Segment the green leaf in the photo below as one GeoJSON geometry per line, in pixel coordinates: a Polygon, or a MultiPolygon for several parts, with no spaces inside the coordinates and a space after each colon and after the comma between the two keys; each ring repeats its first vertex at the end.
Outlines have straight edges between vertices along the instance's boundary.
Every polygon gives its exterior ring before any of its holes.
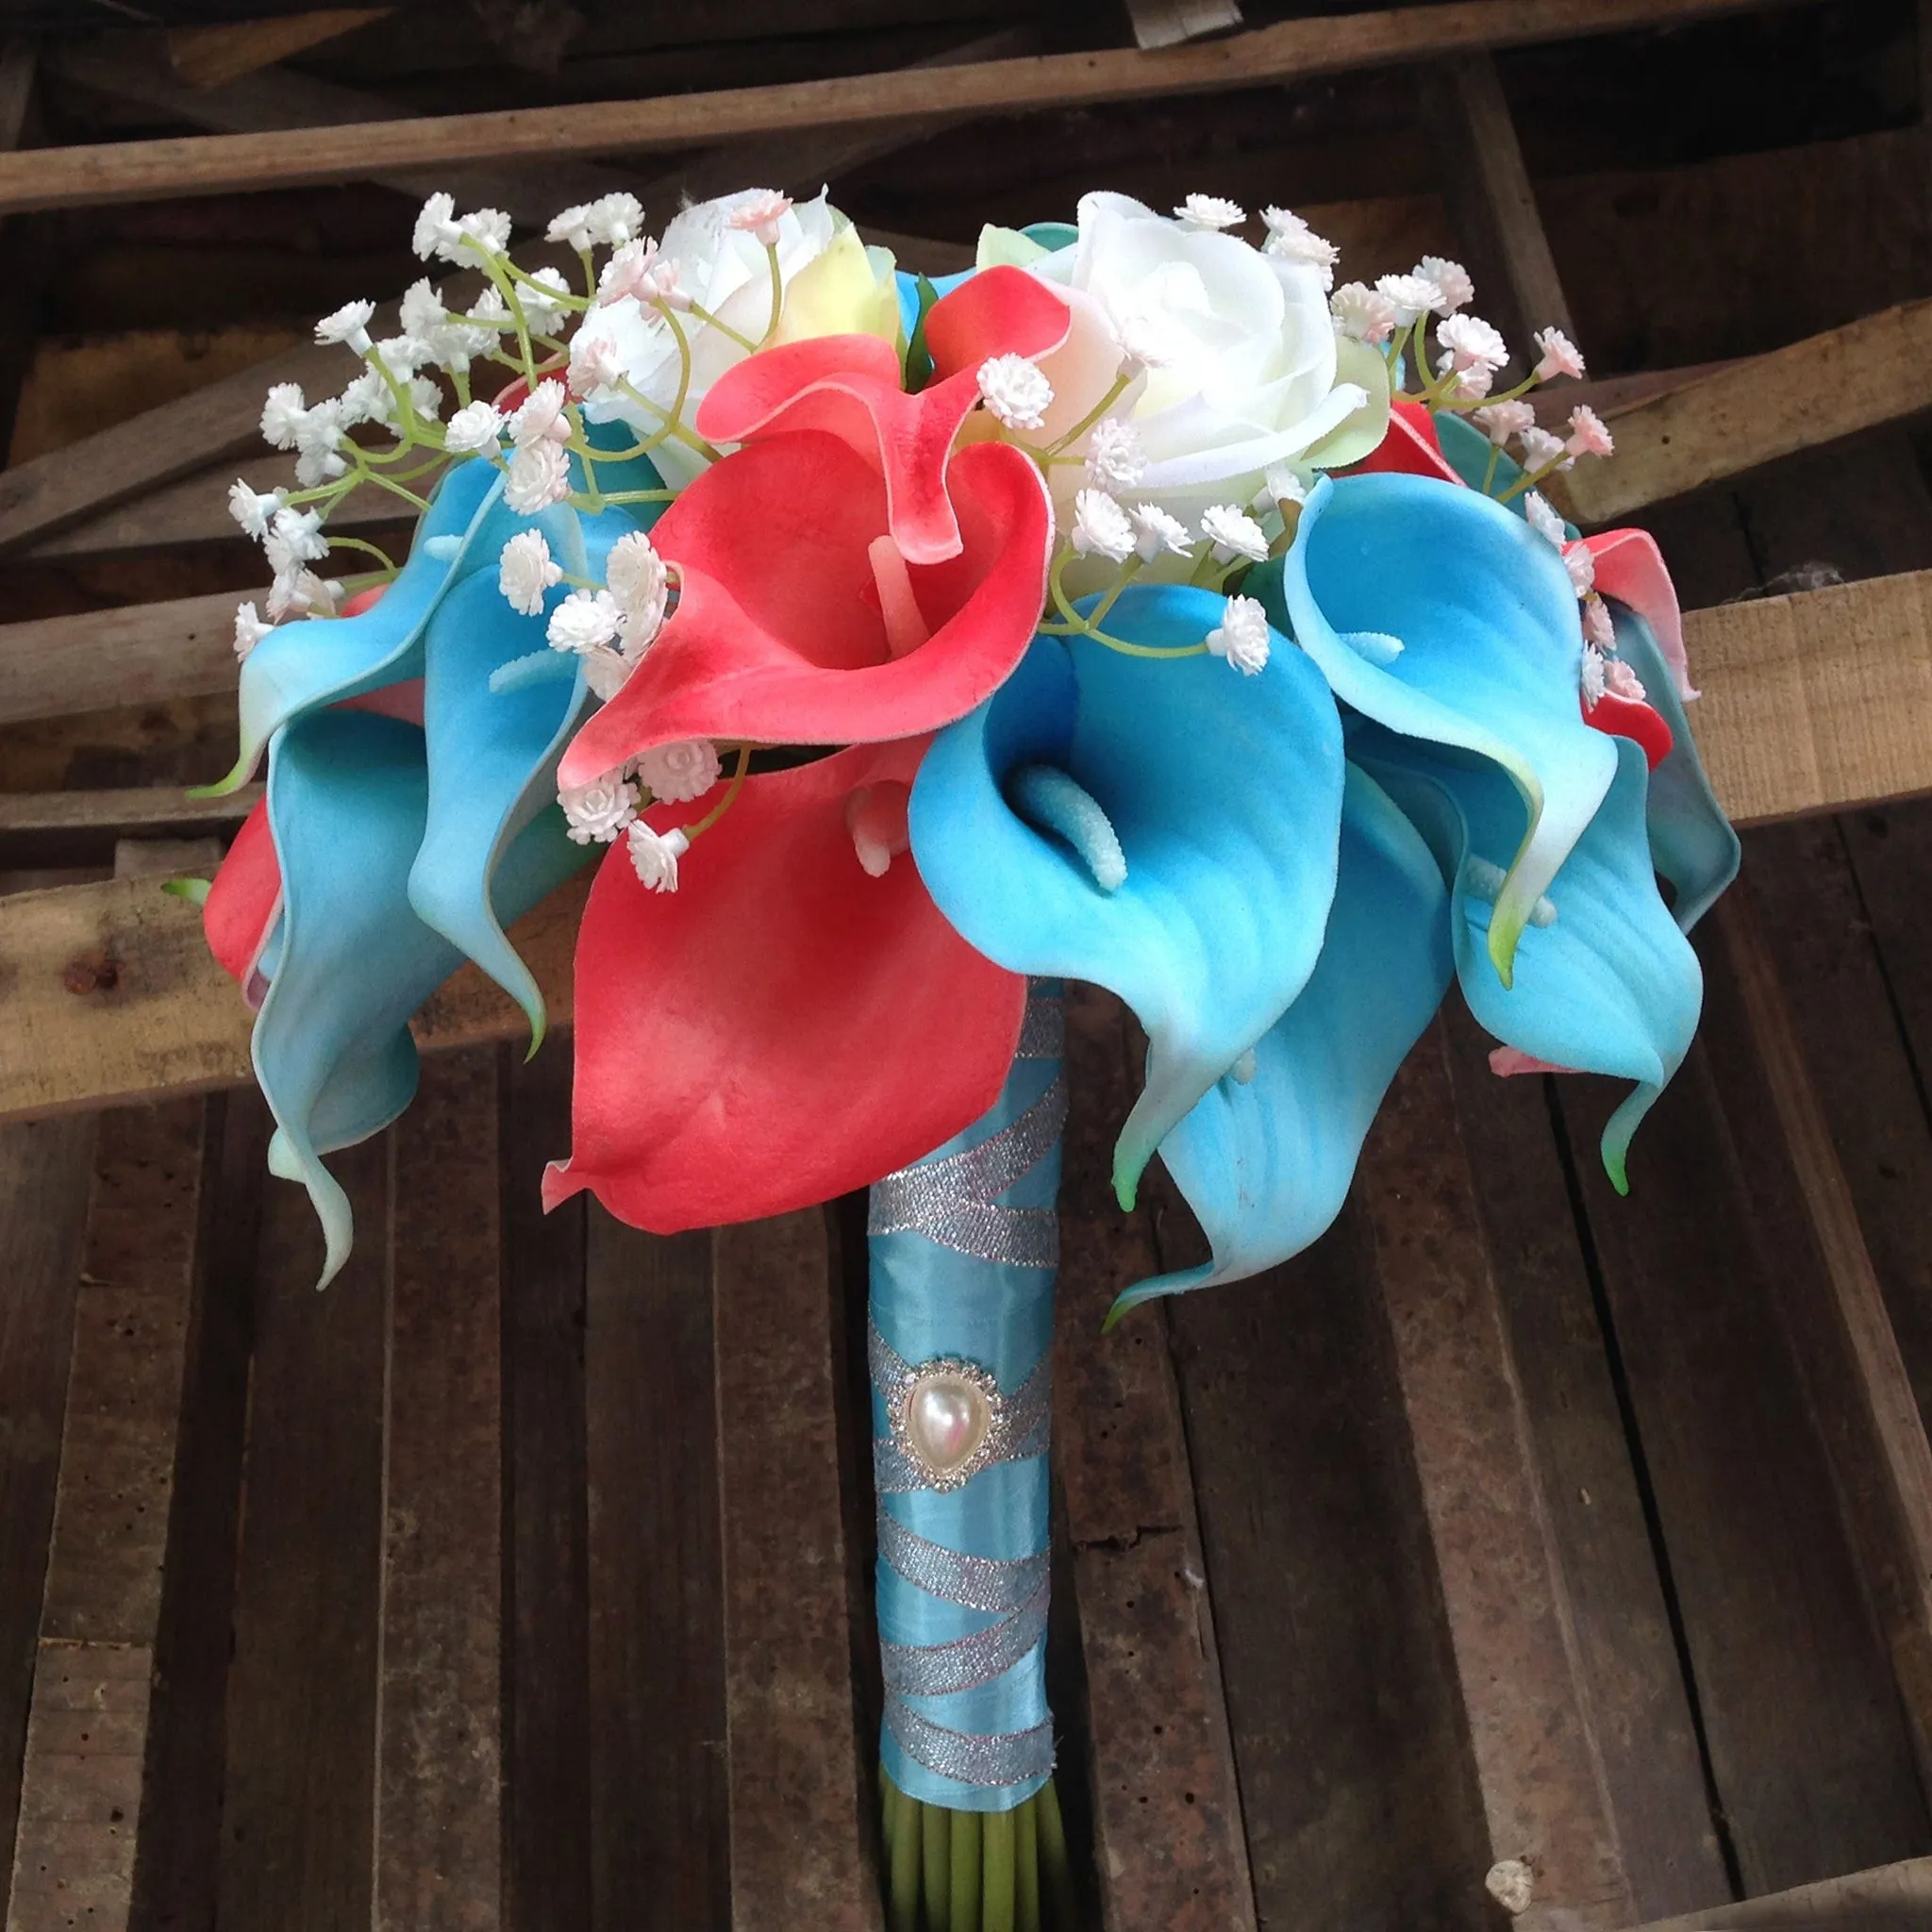
{"type": "Polygon", "coordinates": [[[906,356],[906,382],[908,392],[917,392],[932,376],[934,363],[925,341],[925,323],[927,314],[939,298],[937,290],[927,276],[922,274],[917,276],[915,286],[918,298],[918,317],[906,356]]]}

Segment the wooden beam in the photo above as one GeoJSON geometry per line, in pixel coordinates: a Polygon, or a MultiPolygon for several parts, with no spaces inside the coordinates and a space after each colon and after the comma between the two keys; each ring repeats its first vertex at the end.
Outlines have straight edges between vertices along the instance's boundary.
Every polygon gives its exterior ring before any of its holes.
{"type": "Polygon", "coordinates": [[[1482,50],[1441,61],[1424,78],[1424,102],[1442,163],[1442,189],[1458,242],[1468,257],[1485,308],[1512,345],[1519,365],[1535,362],[1530,337],[1536,328],[1556,325],[1574,339],[1575,327],[1556,267],[1512,118],[1491,55],[1482,50]]]}
{"type": "Polygon", "coordinates": [[[1614,415],[1617,455],[1606,462],[1585,462],[1555,479],[1554,494],[1577,523],[1601,526],[1638,509],[1792,454],[1932,407],[1932,299],[1900,306],[1762,356],[1737,362],[1614,415]]]}
{"type": "Polygon", "coordinates": [[[1922,1932],[1932,1913],[1932,1858],[1914,1858],[1895,1864],[1651,1924],[1635,1932],[1922,1932]]]}
{"type": "MultiPolygon", "coordinates": [[[[1932,791],[1932,571],[1690,613],[1686,631],[1705,695],[1693,713],[1699,746],[1724,806],[1739,823],[1762,822],[1932,791]]],[[[0,1038],[0,1119],[24,1118],[238,1083],[248,1078],[248,1015],[207,954],[194,908],[144,884],[118,881],[19,895],[0,903],[0,984],[8,988],[10,1027],[0,1038]]],[[[417,1017],[418,1041],[431,1049],[515,1035],[524,1024],[505,996],[469,967],[447,982],[417,1017]]],[[[521,923],[514,937],[548,995],[553,1028],[569,1023],[572,953],[585,886],[566,887],[521,923]]]]}
{"type": "Polygon", "coordinates": [[[192,88],[211,89],[325,42],[389,15],[391,7],[335,8],[258,20],[175,28],[167,34],[167,55],[175,74],[192,88]]]}
{"type": "MultiPolygon", "coordinates": [[[[240,136],[328,129],[395,121],[399,109],[386,98],[267,64],[219,85],[188,80],[145,36],[126,36],[75,43],[47,57],[52,69],[65,79],[215,133],[240,136]]],[[[434,160],[369,177],[414,199],[446,189],[469,205],[500,206],[523,225],[543,226],[560,208],[632,187],[629,175],[563,158],[522,161],[510,166],[451,168],[434,160]]],[[[242,30],[287,22],[242,23],[242,30]]]]}
{"type": "Polygon", "coordinates": [[[251,785],[225,798],[195,797],[187,788],[164,786],[45,792],[0,793],[0,866],[80,865],[111,861],[116,842],[128,837],[184,837],[231,831],[260,795],[261,787],[251,785]]]}
{"type": "Polygon", "coordinates": [[[41,620],[0,627],[0,724],[68,714],[98,703],[141,704],[221,691],[234,682],[233,623],[237,598],[230,592],[41,620]],[[89,688],[110,666],[110,683],[89,688]]]}
{"type": "Polygon", "coordinates": [[[1686,626],[1689,650],[1704,696],[1691,713],[1698,744],[1719,797],[1735,822],[1745,824],[1777,820],[1932,791],[1932,573],[1916,573],[1815,591],[1726,606],[1690,614],[1686,626]]]}
{"type": "Polygon", "coordinates": [[[1453,0],[1347,16],[1290,21],[1232,38],[1156,51],[1104,50],[659,97],[386,122],[358,126],[350,139],[335,131],[306,129],[40,150],[31,158],[0,157],[0,210],[64,208],[372,178],[403,169],[457,167],[463,163],[661,150],[797,129],[1073,107],[1276,82],[1470,51],[1592,36],[1760,8],[1777,0],[1453,0]]]}

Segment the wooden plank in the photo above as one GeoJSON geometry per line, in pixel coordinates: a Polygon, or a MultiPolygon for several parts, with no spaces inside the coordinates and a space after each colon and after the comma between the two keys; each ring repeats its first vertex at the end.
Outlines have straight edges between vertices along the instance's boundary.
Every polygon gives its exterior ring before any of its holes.
{"type": "MultiPolygon", "coordinates": [[[[1463,1723],[1442,1606],[1366,1227],[1353,1208],[1321,1242],[1285,1266],[1233,1288],[1180,1297],[1168,1308],[1208,1579],[1257,1917],[1263,1925],[1343,1924],[1355,1932],[1481,1932],[1491,1920],[1481,1883],[1490,1857],[1479,1790],[1463,1723]]],[[[1170,1251],[1177,1216],[1162,1218],[1162,1258],[1174,1266],[1195,1257],[1170,1251]]],[[[1141,1724],[1159,1740],[1166,1713],[1141,1707],[1141,1724]]]]}
{"type": "Polygon", "coordinates": [[[588,1421],[591,1876],[594,1932],[672,1932],[682,1925],[724,1925],[728,1909],[729,1858],[725,1764],[725,1646],[721,1560],[709,1236],[702,1232],[660,1240],[621,1225],[595,1205],[588,1208],[585,1384],[588,1421]]]}
{"type": "Polygon", "coordinates": [[[1481,51],[1446,59],[1424,75],[1423,101],[1441,161],[1443,192],[1455,231],[1474,276],[1482,312],[1498,324],[1511,346],[1517,370],[1535,364],[1531,335],[1538,328],[1556,325],[1575,340],[1575,326],[1556,267],[1507,103],[1491,53],[1481,51]]]}
{"type": "Polygon", "coordinates": [[[186,1352],[187,1361],[155,1651],[140,1836],[136,1851],[131,1924],[136,1926],[212,1925],[216,1908],[225,1765],[225,1715],[248,1407],[255,1273],[271,1118],[258,1094],[242,1091],[208,1102],[202,1207],[186,1352]]]}
{"type": "Polygon", "coordinates": [[[852,1688],[854,1643],[840,1470],[829,1244],[824,1212],[812,1208],[771,1221],[717,1230],[713,1249],[718,1479],[722,1520],[725,1710],[729,1771],[730,1924],[740,1932],[758,1932],[788,1918],[829,1932],[876,1932],[884,1921],[876,1875],[864,1856],[876,1802],[870,1738],[860,1746],[852,1688]]]}
{"type": "Polygon", "coordinates": [[[1740,1903],[1653,1923],[1639,1932],[1915,1932],[1932,1922],[1932,1857],[1912,1859],[1740,1903]]]}
{"type": "Polygon", "coordinates": [[[1192,1932],[1254,1926],[1256,1908],[1189,1457],[1163,1309],[1142,1310],[1104,1339],[1098,1325],[1118,1291],[1160,1268],[1149,1208],[1124,1222],[1108,1183],[1113,1135],[1133,1092],[1136,1063],[1120,1003],[1093,988],[1067,987],[1067,1054],[1070,1103],[1060,1201],[1061,1257],[1055,1339],[1055,1461],[1064,1501],[1084,1674],[1094,1854],[1110,1932],[1192,1932]]]}
{"type": "Polygon", "coordinates": [[[1480,1453],[1507,1462],[1512,1433],[1526,1446],[1552,1561],[1550,1574],[1571,1653],[1573,1690],[1582,1711],[1623,1869],[1638,1916],[1657,1917],[1723,1901],[1731,1890],[1714,1824],[1696,1727],[1624,1416],[1541,1080],[1495,1078],[1488,1063],[1489,1041],[1464,1008],[1454,1003],[1443,1014],[1458,1140],[1465,1150],[1514,1387],[1518,1427],[1472,1425],[1480,1453]]]}
{"type": "Polygon", "coordinates": [[[479,1046],[425,1065],[417,1099],[394,1129],[392,1257],[391,1269],[375,1860],[375,1932],[493,1932],[502,1919],[503,1499],[501,1241],[498,1210],[496,1051],[479,1046]]]}
{"type": "Polygon", "coordinates": [[[1932,790],[1932,574],[1917,573],[1859,584],[1697,611],[1686,620],[1687,643],[1703,697],[1692,714],[1699,748],[1724,808],[1737,823],[1763,822],[1932,790]]]}
{"type": "Polygon", "coordinates": [[[167,35],[167,55],[175,73],[192,88],[213,88],[335,39],[385,17],[394,9],[387,6],[369,8],[332,8],[285,15],[275,18],[173,28],[167,35]]]}
{"type": "MultiPolygon", "coordinates": [[[[267,64],[223,84],[197,82],[171,68],[168,58],[142,36],[74,43],[49,58],[62,77],[212,131],[243,136],[294,128],[325,129],[395,120],[400,110],[382,97],[267,64]]],[[[371,178],[414,199],[447,191],[467,205],[502,207],[521,225],[541,229],[560,208],[630,188],[628,175],[571,159],[531,161],[509,166],[453,168],[433,160],[371,178]]]]}
{"type": "Polygon", "coordinates": [[[1716,914],[1727,959],[1739,989],[1748,1033],[1796,1179],[1795,1196],[1823,1266],[1817,1271],[1786,1269],[1778,1281],[1823,1436],[1836,1469],[1842,1506],[1891,1647],[1899,1687],[1926,1760],[1932,1762],[1932,1451],[1825,1112],[1811,1081],[1791,1013],[1746,885],[1726,894],[1716,914]]]}
{"type": "Polygon", "coordinates": [[[8,1885],[0,1885],[0,1918],[11,1875],[23,1763],[52,1529],[87,1205],[93,1165],[95,1124],[92,1116],[0,1127],[0,1864],[8,1885]]]}
{"type": "MultiPolygon", "coordinates": [[[[197,908],[145,883],[114,882],[26,895],[0,904],[0,983],[8,986],[15,1045],[0,1047],[0,1116],[33,1117],[166,1091],[208,1091],[247,1080],[250,1015],[206,950],[197,908]],[[84,1057],[73,1065],[59,1058],[72,1048],[84,1057]]],[[[510,1037],[521,1028],[505,995],[475,970],[466,967],[434,994],[415,1022],[420,1042],[433,1049],[510,1037]]],[[[511,930],[513,941],[549,991],[553,1031],[570,1022],[571,952],[588,885],[569,884],[511,930]]]]}
{"type": "Polygon", "coordinates": [[[1384,1296],[1488,1830],[1491,1861],[1524,1860],[1536,1873],[1535,1903],[1517,1919],[1527,1932],[1619,1927],[1635,1916],[1635,1900],[1604,1780],[1566,1591],[1494,1276],[1484,1245],[1467,1156],[1460,1143],[1440,1024],[1410,1057],[1375,1120],[1357,1177],[1384,1296]]]}
{"type": "Polygon", "coordinates": [[[225,377],[92,436],[0,473],[0,552],[10,550],[109,506],[221,461],[260,450],[259,419],[264,394],[275,382],[295,381],[317,394],[333,393],[342,383],[342,351],[306,343],[238,375],[225,377]]]}
{"type": "Polygon", "coordinates": [[[0,155],[0,212],[367,178],[403,168],[547,156],[608,154],[680,147],[798,128],[1067,107],[1267,83],[1468,51],[1597,35],[1745,10],[1768,0],[1451,0],[1446,3],[1281,24],[1227,39],[1155,51],[1108,50],[971,64],[937,72],[900,72],[659,97],[370,124],[348,138],[325,130],[205,137],[40,150],[31,164],[0,155]]]}
{"type": "Polygon", "coordinates": [[[72,1924],[70,1896],[84,1884],[90,1923],[110,1932],[128,1926],[162,1571],[186,1359],[203,1137],[203,1107],[192,1101],[109,1114],[102,1124],[74,1325],[74,1345],[20,1808],[8,1932],[50,1932],[72,1924]]]}
{"type": "Polygon", "coordinates": [[[288,1184],[270,1188],[264,1204],[256,1287],[256,1346],[245,1495],[227,1702],[226,1776],[216,1923],[230,1932],[326,1932],[372,1924],[377,1721],[390,1142],[381,1136],[338,1156],[333,1166],[353,1205],[358,1240],[350,1260],[325,1294],[315,1292],[323,1243],[306,1193],[288,1184]]]}
{"type": "Polygon", "coordinates": [[[1614,460],[1583,463],[1556,481],[1566,510],[1581,525],[1604,525],[1641,508],[1773,460],[1932,407],[1932,301],[1910,302],[1721,371],[1621,412],[1611,421],[1619,447],[1614,460]]]}
{"type": "Polygon", "coordinates": [[[127,837],[190,837],[232,831],[259,800],[262,787],[252,784],[225,798],[196,797],[188,788],[172,786],[130,787],[106,790],[0,793],[0,863],[71,866],[110,859],[115,841],[127,837]]]}
{"type": "Polygon", "coordinates": [[[505,1917],[520,1932],[580,1932],[592,1924],[586,1389],[586,1196],[573,1197],[546,1218],[539,1193],[543,1165],[570,1146],[570,1037],[565,1033],[530,1061],[516,1047],[504,1047],[503,1153],[505,1447],[508,1537],[506,1721],[505,1917]]]}
{"type": "Polygon", "coordinates": [[[1841,1491],[1808,1397],[1803,1346],[1775,1316],[1781,1306],[1829,1291],[1794,1276],[1818,1265],[1800,1212],[1798,1187],[1731,978],[1709,964],[1710,939],[1699,934],[1707,965],[1701,1039],[1646,1121],[1631,1154],[1629,1201],[1613,1194],[1594,1149],[1608,1097],[1579,1079],[1555,1083],[1674,1586],[1711,1771],[1744,1892],[1771,1891],[1907,1855],[1925,1840],[1928,1825],[1887,1646],[1875,1626],[1843,1519],[1841,1491]]]}

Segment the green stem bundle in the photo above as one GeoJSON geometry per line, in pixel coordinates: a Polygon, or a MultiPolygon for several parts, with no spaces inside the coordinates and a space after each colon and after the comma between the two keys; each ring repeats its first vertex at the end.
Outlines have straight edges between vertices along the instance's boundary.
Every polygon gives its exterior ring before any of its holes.
{"type": "Polygon", "coordinates": [[[1079,1932],[1082,1926],[1057,1792],[1052,1780],[1019,1807],[1007,1812],[980,1814],[927,1805],[901,1791],[881,1771],[889,1932],[1079,1932]]]}

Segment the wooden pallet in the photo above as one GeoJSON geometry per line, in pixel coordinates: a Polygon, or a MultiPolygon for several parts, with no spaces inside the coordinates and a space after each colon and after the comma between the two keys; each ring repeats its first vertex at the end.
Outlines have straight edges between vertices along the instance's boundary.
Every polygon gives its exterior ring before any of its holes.
{"type": "MultiPolygon", "coordinates": [[[[1572,492],[1591,521],[1649,509],[1692,606],[1701,744],[1748,835],[1745,888],[1700,938],[1709,992],[1704,1036],[1639,1141],[1628,1204],[1595,1171],[1601,1082],[1493,1079],[1465,1018],[1438,1023],[1397,1081],[1341,1224],[1305,1257],[1241,1289],[1145,1308],[1103,1341],[1098,1316],[1127,1280],[1189,1257],[1186,1215],[1159,1191],[1124,1218],[1107,1188],[1107,1151],[1140,1064],[1132,1025],[1106,996],[1074,996],[1058,1382],[1054,1679],[1068,1807],[1107,1932],[1347,1925],[1372,1932],[1495,1924],[1485,1879],[1528,1875],[1528,1932],[1932,1922],[1932,1273],[1930,805],[1892,802],[1932,788],[1932,497],[1897,422],[1925,405],[1925,310],[1909,306],[1754,364],[1638,385],[1617,425],[1629,455],[1572,492]],[[1725,606],[1813,554],[1832,557],[1849,587],[1725,606]]],[[[0,863],[119,870],[0,898],[0,1844],[14,1846],[6,1932],[211,1925],[225,1932],[624,1932],[877,1927],[870,1502],[862,1431],[863,1205],[665,1241],[625,1230],[581,1199],[541,1218],[536,1176],[567,1141],[567,1039],[525,1066],[492,994],[454,982],[429,1016],[424,1093],[403,1123],[341,1162],[364,1239],[326,1297],[306,1203],[261,1177],[267,1122],[244,1077],[245,1031],[175,903],[137,876],[207,856],[115,841],[206,838],[208,809],[164,789],[0,798],[0,863]]],[[[1471,181],[1455,240],[1526,316],[1566,311],[1488,46],[1724,8],[1483,0],[1284,26],[1207,46],[1028,65],[1036,105],[1430,55],[1433,136],[1471,181]]],[[[58,543],[117,513],[188,531],[252,433],[262,383],[312,367],[306,350],[0,476],[0,550],[58,543]]],[[[25,157],[0,167],[0,206],[207,191],[244,166],[284,180],[418,169],[452,133],[406,122],[346,141],[313,96],[306,130],[25,157]]],[[[87,638],[155,701],[215,691],[225,677],[226,598],[0,626],[0,721],[56,716],[87,638]]],[[[658,104],[653,143],[736,130],[786,141],[800,180],[819,166],[792,126],[974,110],[1016,84],[980,60],[930,75],[658,104]]],[[[609,151],[608,120],[562,109],[521,146],[497,123],[463,133],[477,162],[609,151]]],[[[558,1001],[571,922],[553,908],[531,950],[558,1001]]]]}

